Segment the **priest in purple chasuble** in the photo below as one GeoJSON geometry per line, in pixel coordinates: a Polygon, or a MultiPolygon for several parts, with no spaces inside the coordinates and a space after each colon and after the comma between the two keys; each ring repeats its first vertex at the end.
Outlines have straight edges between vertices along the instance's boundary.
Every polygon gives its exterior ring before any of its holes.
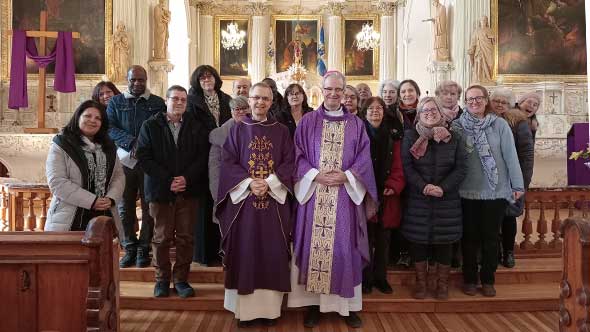
{"type": "Polygon", "coordinates": [[[319,323],[320,312],[338,312],[350,327],[359,327],[362,323],[356,312],[362,310],[362,270],[369,260],[366,222],[377,210],[377,196],[370,152],[370,142],[362,121],[340,104],[345,85],[345,78],[340,72],[328,72],[323,80],[324,103],[314,112],[308,113],[301,121],[295,133],[296,163],[294,192],[299,203],[293,237],[294,256],[292,261],[291,282],[293,290],[287,302],[290,307],[311,306],[305,316],[305,327],[313,327],[319,323]]]}
{"type": "Polygon", "coordinates": [[[245,116],[241,123],[234,124],[223,147],[216,216],[220,219],[221,247],[225,272],[225,295],[224,308],[233,312],[242,325],[255,319],[262,318],[268,323],[273,324],[275,319],[280,316],[283,294],[291,291],[289,270],[290,248],[289,244],[292,225],[291,201],[295,153],[289,130],[283,125],[266,116],[272,103],[272,92],[269,86],[264,83],[258,83],[251,88],[248,102],[252,112],[252,116],[245,116]]]}

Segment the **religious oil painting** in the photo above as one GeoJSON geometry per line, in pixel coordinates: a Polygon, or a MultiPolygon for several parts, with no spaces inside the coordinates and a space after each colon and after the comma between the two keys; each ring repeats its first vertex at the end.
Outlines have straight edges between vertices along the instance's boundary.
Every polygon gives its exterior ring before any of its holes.
{"type": "Polygon", "coordinates": [[[492,22],[496,38],[496,76],[501,75],[506,81],[527,81],[548,78],[561,79],[565,81],[584,81],[587,70],[586,57],[587,59],[585,28],[584,0],[563,0],[559,1],[551,0],[492,0],[492,22]]]}
{"type": "MultiPolygon", "coordinates": [[[[40,14],[43,9],[47,12],[47,31],[71,31],[80,33],[80,38],[73,41],[76,72],[79,78],[104,75],[107,65],[109,51],[107,46],[112,32],[112,0],[2,0],[2,14],[4,19],[2,34],[4,40],[11,40],[8,30],[40,30],[40,14]]],[[[27,59],[27,72],[32,73],[37,73],[37,67],[32,60],[27,59]]],[[[9,45],[2,44],[2,55],[4,60],[10,56],[9,45]]],[[[47,38],[46,53],[53,49],[56,39],[47,38]]],[[[4,78],[8,75],[8,63],[3,62],[3,67],[4,78]]],[[[47,73],[54,73],[54,64],[47,66],[47,73]]],[[[35,38],[38,50],[39,48],[39,38],[35,38]]]]}
{"type": "Polygon", "coordinates": [[[320,27],[320,17],[315,15],[302,15],[298,16],[280,15],[275,15],[273,18],[273,30],[275,33],[275,45],[276,49],[275,60],[276,72],[283,72],[288,70],[290,66],[296,63],[302,64],[309,73],[317,73],[317,66],[318,54],[317,52],[320,27]]]}
{"type": "Polygon", "coordinates": [[[366,46],[358,43],[357,36],[362,31],[363,27],[372,27],[375,32],[379,32],[379,29],[376,17],[363,17],[358,16],[354,17],[344,17],[344,37],[343,45],[344,49],[343,53],[344,57],[344,74],[352,79],[376,79],[376,72],[378,49],[368,49],[358,46],[366,46]]]}
{"type": "Polygon", "coordinates": [[[215,66],[218,70],[221,76],[225,78],[231,78],[244,77],[248,76],[250,33],[248,16],[239,16],[234,15],[230,16],[215,16],[215,66]]]}

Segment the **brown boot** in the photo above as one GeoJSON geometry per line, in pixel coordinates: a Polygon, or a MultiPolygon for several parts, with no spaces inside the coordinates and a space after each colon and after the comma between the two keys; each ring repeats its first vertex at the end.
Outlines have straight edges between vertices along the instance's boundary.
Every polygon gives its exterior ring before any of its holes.
{"type": "Polygon", "coordinates": [[[415,264],[416,277],[416,281],[414,291],[414,298],[419,299],[426,299],[426,275],[427,261],[417,262],[415,264]]]}
{"type": "Polygon", "coordinates": [[[436,297],[437,291],[437,284],[438,280],[437,269],[437,264],[432,264],[434,265],[428,265],[427,285],[428,291],[433,297],[436,297]]]}
{"type": "Polygon", "coordinates": [[[444,265],[438,264],[438,271],[437,269],[438,277],[438,285],[437,289],[436,298],[440,300],[447,300],[448,298],[448,291],[449,277],[450,265],[444,265]]]}

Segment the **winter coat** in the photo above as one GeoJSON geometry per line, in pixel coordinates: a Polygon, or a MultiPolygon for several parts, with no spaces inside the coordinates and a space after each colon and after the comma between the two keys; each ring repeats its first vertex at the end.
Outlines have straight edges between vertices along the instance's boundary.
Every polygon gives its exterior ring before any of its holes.
{"type": "Polygon", "coordinates": [[[523,177],[525,189],[528,189],[533,176],[534,158],[534,139],[526,115],[522,114],[522,111],[515,109],[511,109],[503,114],[502,116],[508,123],[512,131],[513,135],[519,162],[523,177]]]}
{"type": "Polygon", "coordinates": [[[375,129],[365,120],[366,129],[370,140],[371,154],[380,208],[378,219],[376,217],[368,221],[372,222],[381,221],[384,228],[395,228],[399,227],[402,213],[401,206],[401,194],[406,184],[404,176],[401,158],[401,141],[394,138],[395,136],[391,129],[383,123],[380,127],[375,129]],[[385,196],[383,194],[384,188],[393,189],[395,193],[393,195],[385,196]]]}
{"type": "Polygon", "coordinates": [[[231,110],[229,104],[231,97],[222,91],[221,90],[217,91],[219,102],[219,126],[217,124],[213,115],[209,109],[205,100],[205,97],[202,91],[191,88],[188,95],[187,107],[187,111],[193,113],[198,122],[202,124],[207,131],[207,135],[212,130],[222,125],[231,118],[231,110]]]}
{"type": "MultiPolygon", "coordinates": [[[[82,220],[91,208],[98,196],[88,190],[91,186],[89,182],[87,160],[78,142],[74,142],[63,135],[57,135],[50,146],[46,163],[46,175],[49,187],[53,197],[51,201],[44,229],[46,231],[70,231],[74,222],[88,222],[82,220]]],[[[118,203],[122,196],[125,184],[125,176],[121,165],[116,157],[116,151],[106,152],[107,162],[106,196],[118,203]]],[[[112,204],[110,211],[120,234],[122,230],[122,225],[115,204],[112,204]]]]}
{"type": "Polygon", "coordinates": [[[401,226],[403,236],[412,243],[427,244],[448,244],[458,241],[462,235],[462,218],[461,199],[459,195],[459,187],[467,172],[467,154],[464,142],[461,142],[461,137],[452,132],[452,139],[447,143],[442,142],[437,143],[433,140],[429,141],[425,155],[418,160],[410,153],[410,149],[420,135],[413,129],[405,132],[402,148],[402,156],[404,172],[407,184],[406,189],[406,195],[407,199],[404,211],[404,220],[401,226]],[[444,191],[441,198],[423,195],[424,187],[428,184],[439,186],[444,191]]]}
{"type": "Polygon", "coordinates": [[[136,156],[145,173],[144,184],[144,194],[147,202],[174,202],[177,194],[171,192],[170,187],[174,177],[184,176],[186,183],[186,190],[178,194],[188,197],[195,197],[208,189],[207,174],[208,150],[208,131],[194,117],[192,113],[186,112],[183,115],[177,143],[174,142],[174,137],[168,125],[166,113],[157,114],[145,122],[140,131],[136,156]]]}
{"type": "MultiPolygon", "coordinates": [[[[294,138],[295,131],[297,126],[289,108],[285,108],[275,113],[277,114],[274,114],[275,119],[280,123],[284,125],[288,128],[292,138],[293,136],[294,138]]],[[[302,109],[302,117],[314,110],[311,108],[304,109],[306,108],[302,109]]]]}

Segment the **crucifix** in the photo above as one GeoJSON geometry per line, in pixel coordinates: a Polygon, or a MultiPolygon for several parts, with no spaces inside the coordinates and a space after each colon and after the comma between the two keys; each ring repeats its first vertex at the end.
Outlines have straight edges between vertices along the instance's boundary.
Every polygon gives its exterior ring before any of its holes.
{"type": "MultiPolygon", "coordinates": [[[[39,75],[38,80],[38,92],[37,123],[37,128],[25,128],[24,133],[43,134],[57,133],[57,128],[45,128],[46,84],[46,68],[39,67],[38,71],[39,75]]],[[[58,35],[58,31],[47,31],[47,10],[42,10],[40,14],[40,26],[39,30],[26,31],[26,36],[29,37],[39,38],[39,47],[38,54],[42,56],[46,55],[46,46],[47,38],[52,38],[56,39],[58,35]]],[[[80,32],[72,32],[72,38],[79,39],[80,37],[80,32]]],[[[10,35],[13,31],[9,31],[10,35]]]]}
{"type": "Polygon", "coordinates": [[[555,94],[555,91],[554,91],[551,93],[553,94],[548,97],[551,98],[552,102],[552,104],[555,104],[555,99],[559,96],[555,94]]]}

